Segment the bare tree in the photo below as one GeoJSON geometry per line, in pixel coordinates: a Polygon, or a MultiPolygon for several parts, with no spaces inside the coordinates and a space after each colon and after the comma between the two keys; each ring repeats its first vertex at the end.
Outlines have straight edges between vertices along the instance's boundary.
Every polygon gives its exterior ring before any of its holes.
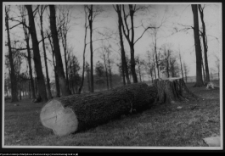
{"type": "Polygon", "coordinates": [[[69,54],[68,61],[68,72],[69,76],[70,88],[72,93],[78,93],[78,88],[80,80],[80,76],[79,76],[78,72],[80,69],[79,63],[75,55],[69,54]]]}
{"type": "Polygon", "coordinates": [[[143,36],[148,29],[155,28],[150,26],[144,29],[141,35],[135,40],[134,38],[135,34],[134,28],[134,17],[137,12],[138,11],[143,9],[143,7],[137,7],[137,5],[130,5],[132,4],[128,5],[129,9],[128,13],[126,13],[124,4],[122,7],[123,14],[122,18],[123,20],[122,25],[122,29],[125,36],[130,47],[130,59],[131,71],[134,83],[137,83],[138,81],[135,69],[135,55],[134,46],[143,36]],[[128,21],[128,17],[130,17],[130,28],[128,22],[128,21]]]}
{"type": "Polygon", "coordinates": [[[87,13],[86,6],[84,6],[85,18],[85,22],[84,29],[85,27],[84,41],[83,56],[83,67],[82,71],[81,82],[80,86],[78,90],[79,95],[80,94],[82,90],[84,82],[84,78],[85,66],[85,55],[87,43],[86,41],[87,35],[87,30],[88,26],[87,21],[87,13]]]}
{"type": "Polygon", "coordinates": [[[163,63],[164,64],[167,76],[168,77],[170,77],[170,59],[172,51],[171,51],[169,46],[171,45],[168,44],[164,44],[162,47],[163,51],[162,56],[163,57],[161,63],[163,63]]]}
{"type": "Polygon", "coordinates": [[[205,85],[203,84],[202,75],[202,58],[200,42],[199,33],[199,26],[198,13],[198,9],[197,4],[193,4],[192,5],[191,4],[193,13],[194,27],[193,26],[194,33],[194,40],[195,44],[196,60],[196,84],[193,86],[198,87],[205,85]]]}
{"type": "Polygon", "coordinates": [[[32,66],[31,52],[30,43],[29,45],[30,40],[29,33],[27,31],[27,27],[25,26],[26,24],[25,11],[25,7],[23,6],[21,6],[20,11],[21,16],[22,20],[22,23],[25,23],[21,26],[23,26],[24,35],[26,44],[27,52],[27,59],[29,68],[30,84],[32,94],[32,98],[35,99],[35,89],[34,85],[33,74],[32,75],[33,71],[32,66]]]}
{"type": "Polygon", "coordinates": [[[12,97],[11,102],[16,102],[18,101],[17,88],[17,82],[15,73],[14,69],[13,58],[11,44],[10,34],[9,25],[9,16],[8,11],[9,13],[9,8],[5,7],[5,15],[6,13],[5,21],[7,33],[7,37],[8,43],[7,42],[9,52],[9,56],[10,68],[10,72],[11,88],[11,93],[12,97]]]}
{"type": "Polygon", "coordinates": [[[58,34],[56,26],[55,8],[55,6],[53,5],[49,5],[50,11],[50,25],[52,37],[53,39],[54,51],[56,59],[56,68],[59,79],[59,83],[61,91],[63,96],[66,96],[70,94],[69,88],[67,82],[66,82],[64,73],[62,60],[60,52],[59,42],[58,38],[58,34]]]}
{"type": "Polygon", "coordinates": [[[68,71],[68,63],[69,57],[68,50],[67,39],[67,35],[69,30],[70,16],[70,10],[61,9],[61,13],[59,17],[60,24],[59,29],[59,36],[60,36],[62,40],[62,44],[64,52],[64,56],[65,68],[65,76],[68,86],[69,84],[69,80],[68,76],[69,78],[68,71]]]}
{"type": "Polygon", "coordinates": [[[87,6],[88,12],[89,13],[88,16],[89,25],[90,33],[90,69],[91,67],[90,72],[90,84],[91,88],[90,88],[91,90],[89,91],[94,92],[94,83],[93,68],[93,40],[92,42],[93,38],[93,20],[94,18],[93,11],[94,13],[93,9],[93,5],[89,5],[91,6],[87,6]]]}
{"type": "Polygon", "coordinates": [[[112,74],[111,70],[113,61],[114,60],[110,59],[110,56],[112,51],[110,50],[111,46],[112,45],[109,45],[107,46],[102,43],[102,45],[103,45],[101,49],[102,51],[101,50],[101,54],[100,56],[103,61],[104,66],[105,68],[105,72],[107,85],[107,89],[112,88],[112,74]]]}
{"type": "Polygon", "coordinates": [[[58,75],[56,69],[56,63],[55,58],[54,47],[52,43],[50,34],[47,34],[50,45],[52,52],[53,67],[54,69],[55,81],[56,93],[56,97],[60,97],[60,91],[59,80],[58,75]]]}
{"type": "Polygon", "coordinates": [[[157,35],[158,29],[154,29],[153,32],[153,40],[154,50],[155,62],[157,71],[157,75],[159,79],[160,78],[160,74],[159,71],[160,73],[159,64],[159,57],[158,59],[159,55],[158,57],[157,46],[157,38],[158,40],[157,35]]]}
{"type": "Polygon", "coordinates": [[[200,14],[200,18],[202,23],[202,30],[201,35],[203,43],[204,55],[205,71],[205,83],[208,83],[210,80],[209,72],[208,61],[208,55],[207,57],[208,47],[207,41],[206,28],[204,18],[204,10],[205,6],[199,5],[198,4],[198,9],[200,14]]]}
{"type": "Polygon", "coordinates": [[[47,6],[42,5],[41,4],[40,9],[38,12],[40,19],[40,24],[41,28],[40,31],[42,39],[42,44],[44,55],[44,59],[46,72],[46,76],[47,82],[46,80],[47,84],[47,92],[48,98],[52,98],[51,89],[49,75],[48,68],[47,57],[45,45],[45,40],[43,39],[45,39],[43,27],[43,15],[45,10],[47,6]]]}
{"type": "Polygon", "coordinates": [[[117,12],[118,18],[118,27],[120,39],[120,43],[121,57],[121,66],[123,79],[123,83],[125,86],[126,82],[127,81],[128,84],[130,84],[130,81],[128,71],[127,64],[125,56],[125,53],[123,39],[122,24],[123,24],[121,12],[122,11],[121,6],[122,5],[117,5],[115,6],[117,7],[113,6],[116,12],[117,12]],[[125,80],[126,77],[126,81],[125,80]]]}
{"type": "Polygon", "coordinates": [[[26,8],[28,12],[29,21],[29,25],[30,29],[29,29],[32,39],[33,50],[34,56],[33,56],[35,67],[36,72],[37,76],[37,86],[39,94],[41,98],[41,100],[46,101],[47,101],[46,87],[45,85],[44,74],[43,76],[41,61],[39,48],[38,43],[37,37],[35,24],[34,19],[32,8],[32,6],[30,5],[26,5],[26,8]]]}

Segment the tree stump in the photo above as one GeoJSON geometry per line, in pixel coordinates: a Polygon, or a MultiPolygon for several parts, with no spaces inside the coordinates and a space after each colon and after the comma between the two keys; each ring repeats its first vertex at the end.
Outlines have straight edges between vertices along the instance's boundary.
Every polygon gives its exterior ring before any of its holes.
{"type": "Polygon", "coordinates": [[[94,93],[74,95],[57,98],[50,101],[45,104],[42,109],[40,115],[41,122],[44,126],[53,130],[56,135],[61,136],[69,134],[97,126],[111,120],[133,111],[134,110],[138,111],[146,108],[153,104],[157,96],[157,91],[155,87],[148,87],[148,85],[143,83],[138,84],[133,84],[107,91],[94,93]]]}
{"type": "Polygon", "coordinates": [[[182,78],[167,78],[163,79],[156,79],[153,84],[157,89],[158,95],[158,103],[173,103],[176,101],[181,101],[186,100],[184,101],[195,100],[199,100],[200,98],[191,92],[187,87],[184,82],[182,78]]]}

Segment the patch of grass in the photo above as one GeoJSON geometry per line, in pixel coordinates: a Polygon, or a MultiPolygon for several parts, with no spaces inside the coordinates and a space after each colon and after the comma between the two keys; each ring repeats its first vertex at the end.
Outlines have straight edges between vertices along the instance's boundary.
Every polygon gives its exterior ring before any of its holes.
{"type": "Polygon", "coordinates": [[[191,147],[208,146],[203,142],[202,138],[210,136],[214,134],[220,134],[220,113],[219,90],[205,90],[204,87],[197,88],[191,87],[195,84],[187,84],[188,88],[194,93],[205,99],[198,102],[193,101],[185,102],[177,102],[173,104],[166,104],[155,106],[143,112],[124,116],[120,118],[86,131],[61,137],[55,136],[52,131],[42,126],[39,119],[40,111],[44,103],[33,103],[29,100],[24,100],[18,103],[20,106],[14,106],[14,104],[9,103],[5,103],[5,110],[4,137],[5,145],[34,146],[177,146],[187,146],[191,147]]]}

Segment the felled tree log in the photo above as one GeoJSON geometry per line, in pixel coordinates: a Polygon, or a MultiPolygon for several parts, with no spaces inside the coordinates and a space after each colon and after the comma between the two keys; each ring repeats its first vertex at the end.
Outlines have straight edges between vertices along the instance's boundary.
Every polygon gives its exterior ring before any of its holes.
{"type": "Polygon", "coordinates": [[[70,134],[76,132],[100,125],[108,121],[116,118],[124,114],[131,112],[134,110],[138,111],[147,107],[154,103],[155,99],[157,95],[156,87],[148,87],[147,84],[142,83],[140,84],[134,84],[121,87],[109,91],[87,94],[73,95],[54,99],[45,104],[42,109],[40,114],[40,118],[43,125],[48,128],[52,129],[55,134],[59,136],[70,134]]]}
{"type": "Polygon", "coordinates": [[[187,100],[185,101],[194,100],[200,100],[201,98],[192,93],[187,87],[184,82],[182,78],[167,78],[165,79],[157,79],[154,81],[154,85],[157,89],[158,95],[158,103],[173,103],[176,101],[180,101],[187,100]]]}

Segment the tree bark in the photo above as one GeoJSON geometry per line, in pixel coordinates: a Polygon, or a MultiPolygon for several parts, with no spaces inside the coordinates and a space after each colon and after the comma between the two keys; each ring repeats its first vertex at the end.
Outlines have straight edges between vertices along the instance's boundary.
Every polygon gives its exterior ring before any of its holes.
{"type": "Polygon", "coordinates": [[[158,95],[158,102],[159,104],[164,103],[173,103],[176,101],[182,101],[197,100],[202,99],[195,95],[190,91],[189,90],[186,86],[182,78],[168,78],[166,79],[157,79],[154,81],[154,85],[157,89],[158,95]]]}
{"type": "Polygon", "coordinates": [[[207,37],[206,32],[206,28],[204,20],[204,13],[203,10],[205,9],[200,6],[202,5],[198,5],[200,16],[200,17],[202,24],[203,31],[202,32],[202,38],[203,42],[204,54],[205,70],[205,75],[206,73],[205,78],[205,83],[211,82],[210,81],[209,71],[208,62],[208,58],[207,54],[208,52],[207,37]]]}
{"type": "Polygon", "coordinates": [[[154,102],[157,95],[155,87],[149,87],[145,84],[136,84],[128,85],[121,87],[108,91],[101,92],[89,94],[85,94],[75,95],[59,98],[48,102],[42,109],[40,115],[41,121],[44,126],[53,130],[56,135],[61,136],[88,129],[88,128],[95,127],[101,124],[105,123],[122,115],[127,114],[134,112],[134,110],[139,111],[143,110],[151,106],[154,102]]]}
{"type": "Polygon", "coordinates": [[[62,31],[62,27],[60,30],[61,30],[62,42],[63,47],[64,51],[64,55],[65,69],[65,75],[66,81],[69,87],[68,69],[68,56],[67,58],[68,54],[67,47],[67,42],[66,37],[67,39],[67,33],[66,35],[67,32],[62,31]]]}
{"type": "Polygon", "coordinates": [[[155,61],[156,65],[158,78],[160,78],[159,69],[158,55],[157,52],[157,30],[155,29],[154,35],[155,39],[154,46],[155,57],[155,61]]]}
{"type": "Polygon", "coordinates": [[[94,90],[94,82],[93,67],[93,37],[92,39],[93,33],[93,5],[91,5],[89,9],[89,14],[88,18],[89,22],[90,36],[90,87],[91,87],[90,89],[92,90],[90,90],[93,94],[94,90]]]}
{"type": "Polygon", "coordinates": [[[43,27],[43,13],[44,9],[43,11],[41,10],[42,11],[40,17],[40,22],[41,28],[40,32],[41,30],[42,43],[44,55],[44,59],[46,72],[47,86],[47,94],[49,99],[50,99],[52,98],[51,89],[49,76],[48,67],[47,58],[45,44],[44,36],[43,27]]]}
{"type": "Polygon", "coordinates": [[[32,8],[32,6],[30,5],[26,5],[27,10],[28,12],[29,20],[30,32],[32,39],[33,50],[34,56],[33,56],[35,67],[36,72],[37,76],[37,86],[39,94],[41,98],[41,100],[46,101],[47,101],[46,88],[43,74],[42,70],[42,66],[41,61],[39,48],[37,38],[36,29],[34,19],[32,8]]]}
{"type": "Polygon", "coordinates": [[[10,73],[11,89],[11,95],[12,97],[11,102],[17,102],[18,100],[18,93],[17,82],[14,68],[13,57],[11,46],[10,32],[9,29],[9,20],[8,22],[9,18],[8,11],[6,10],[6,6],[5,8],[5,12],[6,14],[5,21],[7,32],[8,48],[9,52],[9,56],[10,68],[11,68],[10,73]]]}
{"type": "Polygon", "coordinates": [[[121,7],[121,6],[118,5],[117,4],[115,9],[117,13],[118,17],[118,27],[120,39],[121,55],[121,60],[122,70],[124,85],[125,83],[125,77],[128,85],[129,83],[130,85],[130,82],[128,70],[126,59],[125,54],[123,39],[122,26],[123,26],[122,23],[121,7]]]}
{"type": "Polygon", "coordinates": [[[55,8],[55,6],[53,5],[49,5],[50,11],[50,25],[53,41],[55,57],[56,57],[56,66],[57,74],[59,78],[59,83],[62,95],[65,96],[69,95],[70,93],[68,85],[65,79],[65,77],[64,73],[62,60],[60,52],[59,42],[58,38],[58,34],[56,26],[55,8]]]}
{"type": "Polygon", "coordinates": [[[134,55],[134,45],[131,44],[130,47],[131,52],[129,53],[131,53],[131,57],[130,64],[131,72],[133,80],[134,83],[138,83],[137,74],[136,75],[135,64],[136,66],[134,55]]]}
{"type": "Polygon", "coordinates": [[[54,71],[55,79],[56,93],[56,97],[60,97],[60,90],[59,81],[56,69],[55,57],[54,48],[52,44],[50,34],[48,37],[51,49],[52,49],[52,56],[54,71]]]}
{"type": "Polygon", "coordinates": [[[85,55],[87,43],[86,44],[87,30],[88,27],[87,22],[87,13],[85,9],[85,5],[84,7],[85,15],[85,29],[84,42],[83,57],[83,65],[82,74],[80,88],[79,86],[78,93],[80,94],[82,90],[84,82],[84,78],[85,66],[85,55]]]}
{"type": "Polygon", "coordinates": [[[193,27],[194,33],[194,40],[195,44],[196,60],[196,84],[193,86],[198,87],[203,86],[202,73],[201,64],[202,60],[201,51],[200,43],[199,32],[199,25],[197,4],[193,4],[191,5],[192,7],[193,15],[194,25],[194,29],[193,27]]]}
{"type": "Polygon", "coordinates": [[[30,38],[29,40],[29,33],[28,35],[27,30],[24,25],[23,28],[25,36],[26,45],[28,57],[27,57],[29,69],[29,73],[31,85],[32,99],[35,99],[35,91],[34,82],[32,69],[31,60],[32,62],[31,57],[31,53],[29,43],[30,38]]]}

